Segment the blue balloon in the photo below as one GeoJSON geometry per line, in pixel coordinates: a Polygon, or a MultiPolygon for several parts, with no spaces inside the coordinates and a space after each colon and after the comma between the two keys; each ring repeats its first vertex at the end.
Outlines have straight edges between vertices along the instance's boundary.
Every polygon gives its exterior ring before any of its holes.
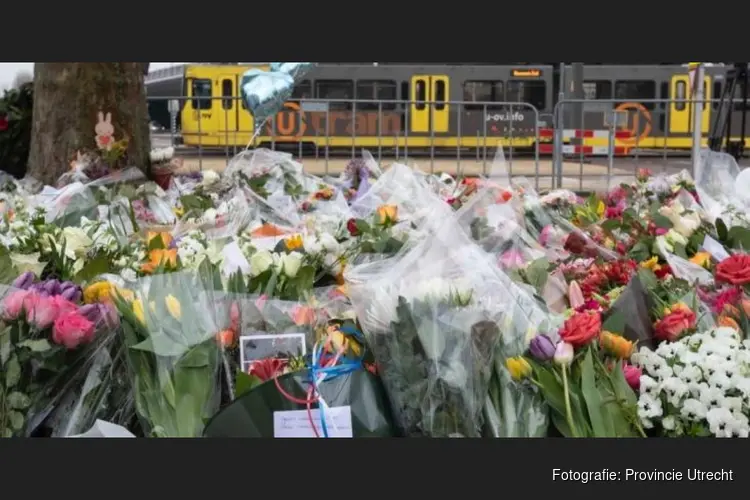
{"type": "Polygon", "coordinates": [[[283,72],[273,71],[265,71],[257,69],[250,69],[243,74],[241,81],[241,93],[247,108],[254,117],[256,129],[261,126],[264,121],[281,110],[285,101],[291,97],[294,85],[294,81],[291,75],[283,72]]]}
{"type": "Polygon", "coordinates": [[[286,62],[282,63],[279,62],[270,64],[270,70],[286,73],[292,76],[296,84],[299,83],[304,77],[315,65],[315,63],[303,62],[286,62]]]}

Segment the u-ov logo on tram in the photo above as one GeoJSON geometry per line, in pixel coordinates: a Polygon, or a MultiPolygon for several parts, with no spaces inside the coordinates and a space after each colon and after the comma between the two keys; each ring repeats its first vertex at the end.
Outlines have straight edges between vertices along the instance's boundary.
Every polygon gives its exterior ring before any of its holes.
{"type": "MultiPolygon", "coordinates": [[[[290,102],[286,102],[283,109],[276,114],[275,121],[276,135],[287,137],[302,137],[307,127],[305,118],[305,114],[297,103],[290,102]]],[[[269,129],[273,135],[273,123],[269,123],[269,129]]]]}
{"type": "Polygon", "coordinates": [[[636,144],[649,137],[652,130],[652,117],[648,109],[641,104],[636,102],[628,102],[619,104],[615,109],[615,111],[627,112],[627,125],[620,128],[629,132],[630,138],[618,138],[617,140],[623,143],[630,144],[636,144]]]}

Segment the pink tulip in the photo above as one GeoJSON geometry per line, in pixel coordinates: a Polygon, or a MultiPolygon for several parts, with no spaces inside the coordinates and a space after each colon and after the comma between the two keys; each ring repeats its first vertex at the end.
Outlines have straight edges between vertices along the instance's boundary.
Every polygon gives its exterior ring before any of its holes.
{"type": "Polygon", "coordinates": [[[541,245],[546,247],[549,242],[551,236],[553,231],[553,227],[551,225],[547,225],[541,230],[539,238],[539,241],[541,245]]]}
{"type": "Polygon", "coordinates": [[[576,281],[572,281],[569,285],[568,295],[569,299],[570,307],[574,309],[578,309],[586,304],[582,291],[580,287],[576,281]]]}
{"type": "Polygon", "coordinates": [[[502,254],[499,260],[501,266],[506,269],[510,269],[520,267],[524,265],[524,260],[521,254],[518,250],[512,249],[502,254]]]}
{"type": "Polygon", "coordinates": [[[30,292],[24,290],[20,290],[13,293],[4,299],[2,305],[2,319],[6,321],[12,321],[17,319],[21,314],[24,309],[24,305],[27,298],[30,294],[30,292]]]}
{"type": "Polygon", "coordinates": [[[628,364],[623,364],[622,369],[627,383],[634,391],[638,391],[640,387],[640,379],[642,375],[642,370],[635,366],[628,364]]]}
{"type": "Polygon", "coordinates": [[[94,335],[95,324],[76,311],[61,314],[54,322],[52,338],[55,343],[62,345],[68,349],[73,349],[82,344],[92,342],[94,335]]]}
{"type": "Polygon", "coordinates": [[[665,235],[668,231],[667,229],[663,228],[656,228],[655,233],[658,236],[665,235]]]}

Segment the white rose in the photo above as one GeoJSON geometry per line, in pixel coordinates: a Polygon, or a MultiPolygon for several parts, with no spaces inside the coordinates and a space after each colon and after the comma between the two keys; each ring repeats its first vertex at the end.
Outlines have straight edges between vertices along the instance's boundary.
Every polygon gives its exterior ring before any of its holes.
{"type": "Polygon", "coordinates": [[[268,270],[274,263],[274,257],[270,252],[266,251],[260,251],[253,254],[250,259],[250,268],[252,276],[257,276],[268,270]]]}
{"type": "Polygon", "coordinates": [[[216,172],[212,170],[207,170],[203,172],[202,184],[205,186],[212,186],[220,181],[220,176],[216,172]]]}
{"type": "Polygon", "coordinates": [[[69,226],[69,227],[64,228],[62,232],[65,243],[65,253],[68,258],[75,259],[77,255],[81,255],[93,244],[93,240],[87,235],[85,231],[78,227],[69,226]]]}
{"type": "Polygon", "coordinates": [[[202,218],[206,221],[209,222],[213,222],[216,218],[218,214],[216,210],[212,208],[209,208],[209,209],[205,211],[202,218]]]}
{"type": "Polygon", "coordinates": [[[677,218],[677,220],[673,221],[673,227],[676,232],[686,237],[690,237],[701,225],[701,220],[699,215],[693,212],[682,217],[677,218]]]}
{"type": "Polygon", "coordinates": [[[292,252],[287,254],[282,257],[282,268],[284,273],[290,278],[295,278],[302,264],[303,260],[303,256],[298,252],[292,252]]]}
{"type": "Polygon", "coordinates": [[[320,242],[324,249],[331,253],[338,253],[340,245],[337,241],[331,234],[327,233],[323,233],[320,237],[320,242]]]}
{"type": "Polygon", "coordinates": [[[679,244],[684,246],[688,244],[687,238],[673,229],[671,229],[664,235],[666,240],[669,244],[673,246],[679,244]]]}

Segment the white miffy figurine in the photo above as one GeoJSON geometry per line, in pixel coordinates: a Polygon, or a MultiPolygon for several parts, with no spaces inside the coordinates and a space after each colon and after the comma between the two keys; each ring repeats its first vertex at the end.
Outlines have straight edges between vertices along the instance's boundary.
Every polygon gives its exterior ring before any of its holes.
{"type": "Polygon", "coordinates": [[[101,110],[98,114],[98,121],[95,126],[96,140],[97,145],[100,149],[108,151],[112,148],[114,141],[113,135],[114,133],[114,128],[111,122],[111,113],[107,112],[105,117],[101,110]]]}

